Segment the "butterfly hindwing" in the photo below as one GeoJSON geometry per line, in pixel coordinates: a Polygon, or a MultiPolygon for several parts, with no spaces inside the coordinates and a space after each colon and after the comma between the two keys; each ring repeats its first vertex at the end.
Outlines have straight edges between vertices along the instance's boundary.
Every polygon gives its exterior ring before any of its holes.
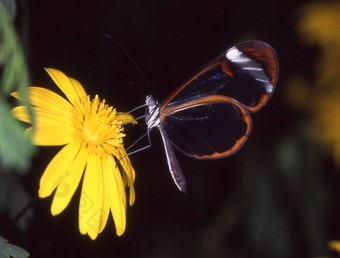
{"type": "Polygon", "coordinates": [[[230,155],[239,149],[246,140],[251,130],[251,119],[246,109],[236,101],[223,96],[212,95],[169,108],[164,109],[161,116],[161,126],[165,128],[169,138],[173,145],[184,154],[196,158],[221,158],[230,155]]]}

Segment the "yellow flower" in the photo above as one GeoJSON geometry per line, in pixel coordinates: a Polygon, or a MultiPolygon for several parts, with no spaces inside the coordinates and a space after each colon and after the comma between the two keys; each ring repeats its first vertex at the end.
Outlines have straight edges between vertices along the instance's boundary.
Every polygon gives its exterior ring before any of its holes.
{"type": "Polygon", "coordinates": [[[311,80],[301,77],[293,78],[287,88],[288,99],[293,105],[309,114],[312,122],[311,130],[313,139],[320,141],[332,154],[337,165],[340,167],[340,101],[340,35],[339,31],[340,25],[340,2],[332,1],[334,2],[328,2],[312,3],[305,6],[301,9],[299,14],[301,15],[297,28],[303,42],[308,45],[316,45],[320,47],[320,54],[315,66],[314,85],[309,84],[311,80]]]}
{"type": "Polygon", "coordinates": [[[334,250],[338,252],[339,254],[340,252],[340,241],[336,240],[333,240],[328,242],[328,247],[330,250],[334,250]]]}
{"type": "MultiPolygon", "coordinates": [[[[69,101],[49,90],[39,87],[28,87],[29,100],[32,105],[35,116],[35,128],[29,128],[28,132],[32,135],[32,140],[35,145],[54,146],[65,145],[49,164],[40,180],[39,197],[44,198],[50,196],[55,191],[51,209],[52,216],[62,212],[68,205],[83,176],[81,195],[79,209],[79,229],[82,234],[88,234],[93,240],[103,230],[106,224],[110,210],[114,219],[117,235],[122,235],[126,226],[126,209],[127,203],[125,187],[129,186],[129,205],[133,205],[135,197],[134,186],[135,173],[128,157],[122,159],[126,154],[123,144],[122,137],[124,137],[123,129],[120,124],[133,121],[133,117],[128,114],[118,114],[115,109],[100,101],[97,95],[92,101],[79,82],[54,69],[46,68],[46,70],[53,80],[66,96],[69,101]],[[120,160],[119,165],[116,160],[120,160]]],[[[13,109],[12,113],[18,119],[24,122],[31,123],[25,106],[18,106],[13,109]]],[[[20,98],[17,92],[13,92],[12,96],[20,98]]]]}
{"type": "MultiPolygon", "coordinates": [[[[339,14],[340,10],[340,3],[336,1],[321,1],[308,4],[301,8],[299,13],[300,17],[301,17],[297,26],[298,32],[303,34],[302,40],[309,44],[318,44],[322,46],[328,46],[332,45],[339,49],[340,47],[340,39],[339,28],[340,18],[339,14]]],[[[323,50],[327,51],[326,49],[323,50]]]]}

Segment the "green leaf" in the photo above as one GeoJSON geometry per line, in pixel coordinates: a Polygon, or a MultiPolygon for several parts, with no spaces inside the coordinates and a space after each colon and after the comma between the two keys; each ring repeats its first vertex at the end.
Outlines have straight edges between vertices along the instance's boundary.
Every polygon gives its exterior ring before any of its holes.
{"type": "MultiPolygon", "coordinates": [[[[18,90],[20,95],[23,100],[27,100],[27,87],[29,84],[29,79],[28,72],[24,57],[23,51],[19,40],[16,34],[15,28],[12,22],[15,14],[15,2],[10,0],[0,0],[0,70],[1,72],[0,83],[0,165],[6,170],[14,168],[20,171],[25,171],[29,166],[31,157],[33,153],[33,148],[27,135],[24,134],[24,129],[23,125],[12,117],[10,113],[10,109],[7,100],[9,93],[14,90],[18,90]]],[[[32,113],[32,109],[28,105],[28,112],[34,123],[34,118],[32,113]]]]}
{"type": "Polygon", "coordinates": [[[8,13],[12,21],[13,21],[16,15],[17,7],[16,9],[16,4],[15,0],[0,0],[0,2],[2,2],[4,7],[6,7],[8,13]]]}
{"type": "Polygon", "coordinates": [[[9,14],[7,10],[0,0],[0,66],[4,66],[4,69],[2,73],[2,77],[0,81],[1,91],[6,95],[15,88],[19,88],[20,92],[22,90],[20,86],[23,85],[27,86],[29,82],[29,78],[28,73],[25,62],[23,51],[18,38],[16,34],[15,28],[12,22],[9,14]]]}
{"type": "Polygon", "coordinates": [[[10,245],[6,239],[0,236],[0,258],[8,258],[12,257],[17,258],[24,258],[29,256],[29,253],[20,247],[11,244],[10,245]]]}
{"type": "Polygon", "coordinates": [[[23,127],[21,123],[11,116],[9,108],[0,98],[0,115],[1,119],[0,128],[0,160],[4,168],[14,168],[20,171],[22,171],[30,166],[30,158],[33,153],[34,149],[27,134],[25,135],[23,127]]]}

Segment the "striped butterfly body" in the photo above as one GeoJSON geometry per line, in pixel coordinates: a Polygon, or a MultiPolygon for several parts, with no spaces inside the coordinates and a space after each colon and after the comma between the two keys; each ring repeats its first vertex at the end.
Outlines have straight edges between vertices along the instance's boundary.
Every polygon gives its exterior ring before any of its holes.
{"type": "Polygon", "coordinates": [[[250,113],[260,110],[266,103],[274,91],[278,76],[278,61],[274,49],[266,43],[259,41],[248,41],[234,46],[212,61],[179,87],[162,103],[157,102],[151,95],[146,97],[147,112],[146,121],[148,132],[155,127],[159,129],[164,145],[168,164],[171,175],[176,185],[181,191],[186,192],[186,181],[174,152],[173,146],[187,156],[199,159],[216,159],[226,157],[236,152],[246,141],[251,131],[252,124],[250,113]]]}

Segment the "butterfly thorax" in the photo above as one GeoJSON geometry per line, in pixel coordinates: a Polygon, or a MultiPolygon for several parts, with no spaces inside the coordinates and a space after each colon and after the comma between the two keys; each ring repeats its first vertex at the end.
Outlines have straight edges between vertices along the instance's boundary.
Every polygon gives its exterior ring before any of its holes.
{"type": "Polygon", "coordinates": [[[145,121],[149,130],[159,125],[160,123],[160,106],[161,106],[151,95],[146,97],[147,113],[145,119],[145,121]]]}

